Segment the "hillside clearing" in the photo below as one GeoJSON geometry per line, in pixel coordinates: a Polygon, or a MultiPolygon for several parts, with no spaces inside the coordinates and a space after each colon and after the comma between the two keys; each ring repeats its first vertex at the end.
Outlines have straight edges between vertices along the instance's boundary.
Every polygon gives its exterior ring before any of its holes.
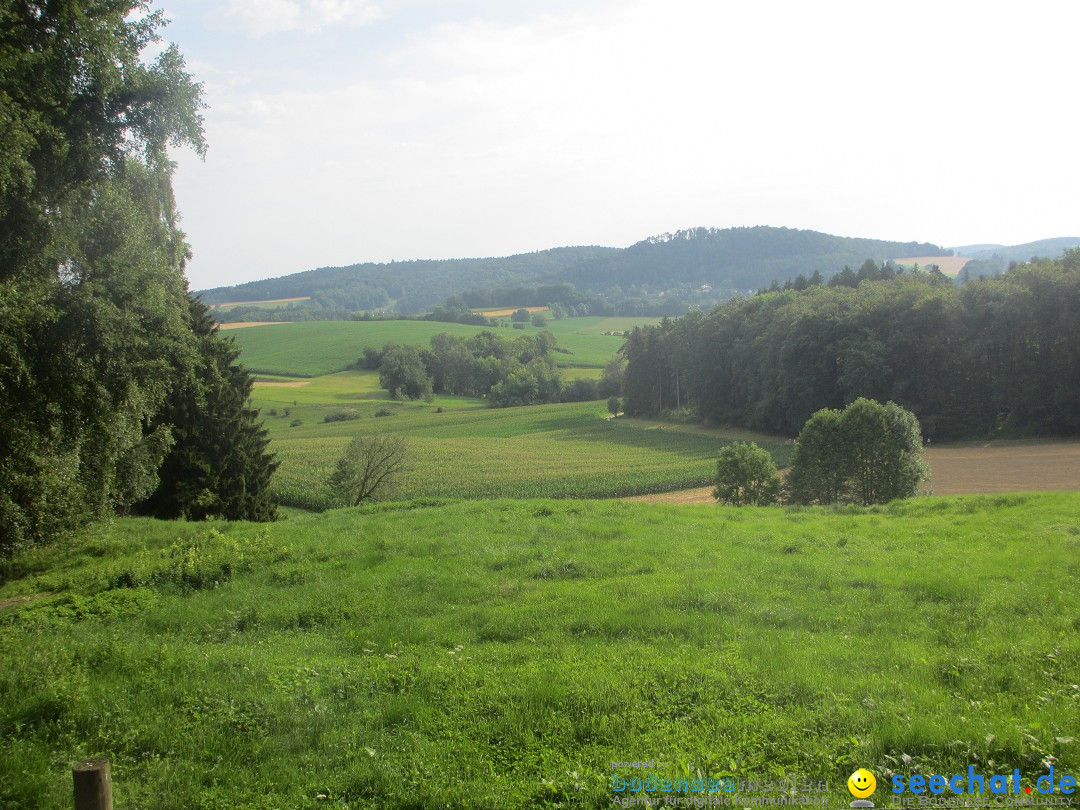
{"type": "Polygon", "coordinates": [[[507,317],[516,313],[519,309],[523,309],[531,313],[544,312],[550,311],[550,308],[546,306],[527,306],[529,307],[486,309],[472,310],[487,317],[497,318],[500,317],[507,317]]]}
{"type": "Polygon", "coordinates": [[[291,303],[310,300],[312,296],[301,296],[297,297],[244,301],[232,301],[209,305],[211,309],[221,309],[245,306],[271,307],[275,305],[291,303]]]}
{"type": "Polygon", "coordinates": [[[925,270],[929,265],[937,265],[943,274],[950,276],[957,276],[972,259],[960,256],[941,256],[937,257],[917,257],[892,259],[893,263],[899,266],[911,268],[917,263],[921,270],[925,270]]]}

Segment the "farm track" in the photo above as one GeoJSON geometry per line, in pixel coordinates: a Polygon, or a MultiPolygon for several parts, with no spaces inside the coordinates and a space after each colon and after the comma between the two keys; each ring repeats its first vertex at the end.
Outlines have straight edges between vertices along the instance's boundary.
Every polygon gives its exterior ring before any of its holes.
{"type": "MultiPolygon", "coordinates": [[[[1010,441],[983,445],[931,447],[926,450],[926,457],[932,470],[925,489],[936,495],[986,494],[1025,491],[1080,491],[1080,442],[1046,442],[1010,441]]],[[[710,486],[622,499],[628,501],[698,505],[715,503],[710,486]]]]}

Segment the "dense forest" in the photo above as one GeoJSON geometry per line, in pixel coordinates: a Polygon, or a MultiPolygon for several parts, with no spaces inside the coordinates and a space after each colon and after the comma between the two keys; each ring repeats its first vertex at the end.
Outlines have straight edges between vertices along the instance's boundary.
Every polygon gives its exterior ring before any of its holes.
{"type": "Polygon", "coordinates": [[[546,305],[554,303],[585,308],[593,314],[661,316],[682,314],[692,307],[708,308],[733,296],[803,272],[819,272],[828,276],[871,255],[879,260],[916,256],[945,256],[951,253],[935,245],[846,238],[811,231],[763,227],[722,229],[696,228],[650,238],[624,249],[596,247],[561,248],[503,258],[397,262],[317,269],[277,278],[203,291],[199,295],[206,304],[311,297],[308,301],[284,305],[278,309],[237,309],[214,313],[220,320],[296,320],[350,317],[353,311],[391,310],[404,315],[426,312],[458,295],[472,307],[546,305]]]}
{"type": "Polygon", "coordinates": [[[976,279],[959,286],[937,273],[905,273],[848,284],[812,284],[802,289],[777,290],[730,301],[708,314],[696,313],[631,332],[623,351],[628,361],[624,379],[625,409],[628,414],[651,415],[670,409],[690,408],[700,419],[792,435],[820,408],[840,408],[860,397],[896,402],[916,413],[926,436],[934,439],[984,435],[1003,430],[1018,433],[1073,434],[1080,432],[1080,248],[1058,258],[1016,267],[999,276],[976,279]]]}

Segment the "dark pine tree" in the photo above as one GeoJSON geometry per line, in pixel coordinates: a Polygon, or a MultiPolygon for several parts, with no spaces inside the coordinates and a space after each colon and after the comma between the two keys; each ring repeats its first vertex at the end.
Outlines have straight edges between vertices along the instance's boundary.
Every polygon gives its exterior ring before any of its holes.
{"type": "Polygon", "coordinates": [[[207,307],[198,299],[190,298],[190,322],[198,347],[195,364],[179,379],[157,419],[158,424],[171,424],[175,442],[159,471],[160,485],[150,497],[135,508],[136,512],[160,518],[184,518],[198,520],[215,517],[231,520],[271,521],[277,518],[276,506],[269,496],[269,483],[277,464],[267,449],[269,438],[249,400],[253,379],[237,361],[240,353],[231,338],[221,337],[207,307]]]}

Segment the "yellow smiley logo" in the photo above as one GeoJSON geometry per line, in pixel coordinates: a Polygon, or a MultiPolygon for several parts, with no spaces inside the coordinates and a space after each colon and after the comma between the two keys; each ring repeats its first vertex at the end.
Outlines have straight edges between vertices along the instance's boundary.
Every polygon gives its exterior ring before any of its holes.
{"type": "Polygon", "coordinates": [[[864,799],[873,794],[876,789],[876,778],[870,771],[864,768],[860,768],[851,774],[847,782],[848,788],[851,794],[859,799],[864,799]]]}

